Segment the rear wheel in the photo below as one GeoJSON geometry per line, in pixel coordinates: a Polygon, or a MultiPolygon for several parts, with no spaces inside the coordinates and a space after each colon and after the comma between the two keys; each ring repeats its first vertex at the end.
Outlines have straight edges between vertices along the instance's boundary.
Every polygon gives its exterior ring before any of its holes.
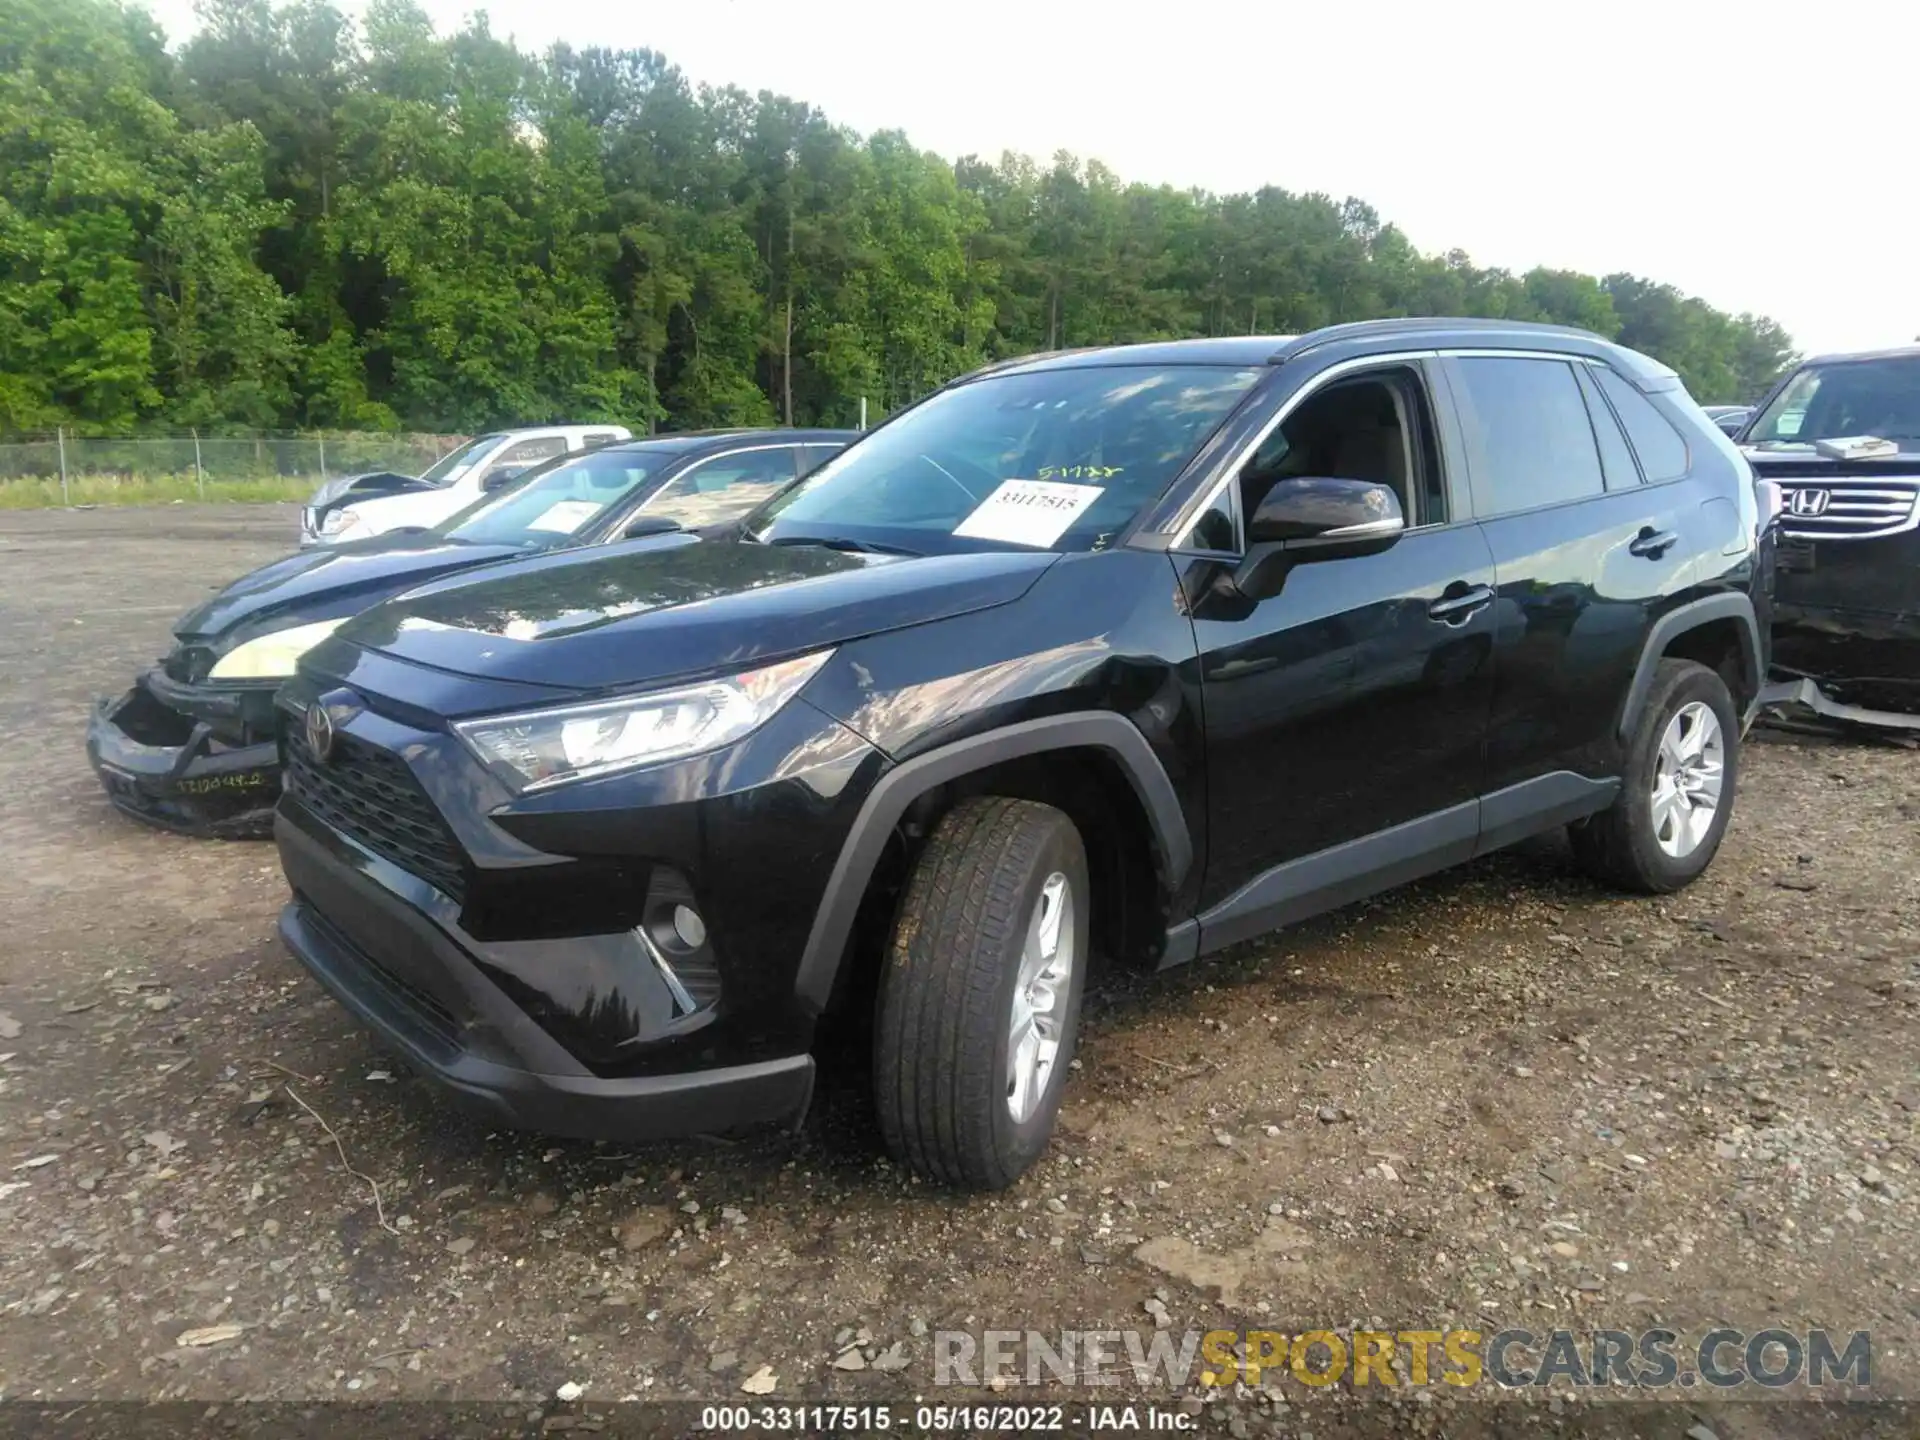
{"type": "Polygon", "coordinates": [[[999,796],[965,800],[944,817],[919,858],[901,903],[879,989],[874,1074],[877,1114],[888,1147],[902,1162],[933,1180],[974,1189],[999,1189],[1011,1184],[1043,1154],[1052,1132],[1074,1047],[1087,966],[1091,898],[1084,845],[1072,820],[1054,807],[999,796]]]}
{"type": "Polygon", "coordinates": [[[1706,869],[1717,851],[1731,816],[1740,752],[1740,729],[1732,698],[1720,674],[1694,661],[1660,660],[1638,727],[1630,742],[1622,791],[1612,808],[1569,828],[1574,854],[1589,874],[1620,888],[1643,893],[1666,893],[1682,888],[1706,869]]]}

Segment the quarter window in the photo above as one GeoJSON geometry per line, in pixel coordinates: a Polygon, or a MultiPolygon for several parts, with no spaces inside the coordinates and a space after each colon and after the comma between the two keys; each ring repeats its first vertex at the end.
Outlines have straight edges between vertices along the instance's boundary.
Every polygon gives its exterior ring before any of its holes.
{"type": "Polygon", "coordinates": [[[1644,395],[1610,368],[1596,365],[1592,374],[1620,419],[1649,483],[1682,478],[1689,470],[1689,454],[1685,439],[1644,395]]]}
{"type": "Polygon", "coordinates": [[[1593,377],[1593,366],[1576,367],[1600,452],[1606,487],[1610,491],[1635,488],[1643,481],[1633,453],[1612,410],[1600,393],[1593,377]]]}
{"type": "Polygon", "coordinates": [[[1600,459],[1585,402],[1570,365],[1558,360],[1473,357],[1451,362],[1459,418],[1473,462],[1476,507],[1483,518],[1601,495],[1604,486],[1600,459]]]}

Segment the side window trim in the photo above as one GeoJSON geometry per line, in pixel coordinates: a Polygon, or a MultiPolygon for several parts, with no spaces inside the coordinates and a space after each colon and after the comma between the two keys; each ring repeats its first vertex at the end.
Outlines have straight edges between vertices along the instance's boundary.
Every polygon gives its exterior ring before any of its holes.
{"type": "Polygon", "coordinates": [[[1460,417],[1451,375],[1444,354],[1422,362],[1434,407],[1438,442],[1446,478],[1450,523],[1472,523],[1479,518],[1477,498],[1473,491],[1470,449],[1460,417]]]}
{"type": "MultiPolygon", "coordinates": [[[[1359,356],[1339,362],[1311,376],[1285,398],[1223,465],[1221,471],[1203,489],[1166,548],[1169,554],[1237,558],[1245,554],[1245,518],[1237,484],[1241,473],[1264,443],[1299,407],[1331,386],[1361,378],[1374,371],[1411,370],[1417,382],[1425,387],[1428,408],[1437,432],[1445,430],[1431,362],[1438,352],[1416,351],[1359,356]],[[1224,498],[1233,523],[1235,549],[1219,550],[1194,544],[1194,533],[1203,518],[1224,498]]],[[[1420,530],[1438,529],[1472,520],[1471,510],[1465,507],[1444,437],[1436,432],[1437,455],[1430,457],[1440,465],[1449,512],[1446,522],[1411,527],[1420,530]]],[[[1408,440],[1418,447],[1420,437],[1409,434],[1408,440]]]]}
{"type": "Polygon", "coordinates": [[[1602,461],[1603,481],[1607,471],[1607,448],[1600,436],[1600,426],[1609,424],[1626,456],[1634,483],[1641,485],[1648,483],[1643,464],[1617,412],[1594,377],[1593,371],[1595,363],[1590,361],[1575,367],[1575,374],[1588,407],[1590,423],[1595,430],[1595,439],[1602,461]]]}

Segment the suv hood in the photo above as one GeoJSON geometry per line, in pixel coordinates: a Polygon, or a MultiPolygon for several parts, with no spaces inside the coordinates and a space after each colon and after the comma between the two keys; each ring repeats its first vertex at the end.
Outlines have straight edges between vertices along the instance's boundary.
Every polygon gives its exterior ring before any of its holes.
{"type": "Polygon", "coordinates": [[[676,536],[536,558],[492,576],[431,584],[374,608],[338,632],[334,639],[472,677],[586,691],[636,688],[674,677],[733,670],[878,633],[1005,604],[1020,598],[1058,557],[1051,552],[986,552],[919,559],[676,536]]]}
{"type": "Polygon", "coordinates": [[[518,556],[525,552],[513,546],[467,544],[416,535],[391,535],[329,547],[305,550],[262,567],[231,583],[178,621],[173,629],[180,640],[204,642],[271,619],[290,624],[330,618],[364,608],[402,589],[440,575],[518,556]]]}
{"type": "Polygon", "coordinates": [[[319,510],[352,493],[386,494],[421,488],[433,488],[417,477],[390,470],[381,470],[334,477],[316,487],[307,504],[319,510]]]}
{"type": "Polygon", "coordinates": [[[1920,470],[1920,450],[1913,441],[1900,441],[1900,453],[1872,458],[1839,459],[1820,454],[1810,446],[1774,447],[1740,446],[1741,452],[1757,473],[1767,478],[1824,477],[1872,477],[1909,476],[1920,470]]]}

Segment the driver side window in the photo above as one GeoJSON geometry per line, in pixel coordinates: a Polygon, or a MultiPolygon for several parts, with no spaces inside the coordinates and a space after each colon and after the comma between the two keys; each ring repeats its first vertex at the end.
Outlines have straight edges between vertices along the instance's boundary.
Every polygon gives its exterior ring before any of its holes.
{"type": "Polygon", "coordinates": [[[747,513],[796,476],[797,446],[778,446],[725,455],[695,464],[664,487],[658,494],[639,508],[647,514],[667,517],[690,529],[726,523],[747,513]]]}
{"type": "Polygon", "coordinates": [[[1274,485],[1294,478],[1327,477],[1384,483],[1396,493],[1409,528],[1446,524],[1447,508],[1436,438],[1425,390],[1415,370],[1395,367],[1335,381],[1309,395],[1262,441],[1240,471],[1230,496],[1225,494],[1193,525],[1192,544],[1197,548],[1225,552],[1240,551],[1245,517],[1251,515],[1274,485]]]}

